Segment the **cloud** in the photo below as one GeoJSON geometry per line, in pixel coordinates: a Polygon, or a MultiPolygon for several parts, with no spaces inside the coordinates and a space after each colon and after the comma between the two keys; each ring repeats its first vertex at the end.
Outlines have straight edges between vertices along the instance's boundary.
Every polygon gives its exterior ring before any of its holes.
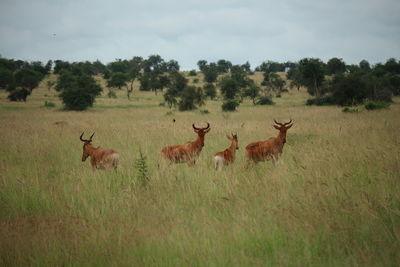
{"type": "Polygon", "coordinates": [[[185,70],[195,68],[198,60],[203,59],[210,61],[221,59],[229,60],[236,64],[241,64],[249,60],[253,67],[268,59],[280,61],[295,61],[305,57],[318,57],[324,60],[334,57],[342,57],[347,63],[358,63],[362,58],[373,62],[384,61],[390,57],[399,57],[400,47],[400,2],[393,0],[374,1],[370,0],[336,1],[297,0],[287,1],[238,0],[204,1],[191,0],[109,1],[84,0],[80,1],[39,1],[3,0],[0,4],[0,54],[5,57],[32,60],[62,59],[71,61],[100,60],[106,63],[118,58],[130,58],[134,56],[146,57],[152,54],[160,54],[165,60],[176,59],[185,70]]]}

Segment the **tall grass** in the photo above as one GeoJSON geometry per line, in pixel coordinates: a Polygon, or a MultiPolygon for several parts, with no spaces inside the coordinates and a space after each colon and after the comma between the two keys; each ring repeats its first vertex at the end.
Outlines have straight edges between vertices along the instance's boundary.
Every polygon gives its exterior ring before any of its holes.
{"type": "MultiPolygon", "coordinates": [[[[19,265],[182,266],[205,266],[304,265],[327,266],[360,265],[400,265],[400,174],[399,104],[393,104],[390,110],[346,114],[336,107],[303,107],[304,94],[293,92],[278,99],[274,107],[254,107],[249,103],[240,107],[238,112],[224,114],[220,109],[220,102],[210,101],[205,108],[210,113],[190,112],[174,112],[175,124],[164,107],[146,106],[157,102],[160,97],[149,93],[137,93],[140,108],[128,109],[93,109],[86,112],[67,112],[51,109],[41,109],[43,91],[38,90],[28,101],[29,109],[1,109],[0,120],[0,266],[19,265]],[[295,124],[288,132],[287,140],[282,157],[275,166],[268,162],[260,164],[249,170],[245,169],[244,148],[248,143],[277,135],[277,131],[271,127],[273,118],[280,120],[294,119],[295,124]],[[205,138],[205,146],[195,167],[184,165],[164,166],[158,154],[162,147],[196,139],[190,124],[200,125],[206,121],[210,122],[212,130],[205,138]],[[88,134],[96,132],[92,144],[120,151],[121,167],[117,172],[92,171],[89,162],[81,162],[82,146],[78,136],[84,131],[88,134]],[[238,132],[239,146],[236,163],[216,173],[212,165],[212,154],[227,147],[225,133],[238,132]],[[139,148],[151,177],[145,187],[137,182],[138,172],[137,166],[139,148]]],[[[101,105],[128,105],[122,94],[117,100],[100,99],[101,105]]],[[[19,106],[7,102],[1,93],[0,107],[19,106]]]]}

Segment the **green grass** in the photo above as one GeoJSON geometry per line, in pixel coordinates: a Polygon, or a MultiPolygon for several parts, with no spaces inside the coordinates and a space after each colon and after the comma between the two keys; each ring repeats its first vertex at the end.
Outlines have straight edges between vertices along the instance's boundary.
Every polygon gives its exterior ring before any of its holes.
{"type": "MultiPolygon", "coordinates": [[[[29,109],[2,109],[0,116],[2,126],[0,133],[0,265],[73,266],[340,266],[398,266],[400,262],[400,203],[399,104],[377,112],[359,112],[354,117],[342,112],[340,107],[304,107],[305,91],[290,91],[277,101],[276,105],[265,108],[253,107],[249,101],[240,106],[238,112],[228,113],[220,111],[221,101],[210,101],[200,109],[210,111],[206,115],[198,111],[181,112],[158,106],[161,94],[135,92],[141,101],[128,101],[120,91],[117,99],[101,98],[89,112],[69,112],[41,108],[47,89],[39,89],[28,98],[29,109]],[[270,162],[260,163],[249,170],[245,169],[244,147],[249,143],[277,135],[272,125],[273,119],[286,121],[292,117],[294,125],[289,131],[282,156],[275,166],[270,162]],[[161,162],[159,151],[166,145],[184,143],[195,138],[191,124],[202,125],[210,121],[211,128],[197,164],[191,168],[183,164],[166,167],[161,162]],[[120,151],[121,167],[117,172],[92,171],[89,162],[81,162],[82,146],[79,136],[84,131],[88,134],[94,132],[93,145],[120,151]],[[235,164],[217,172],[213,169],[212,156],[228,147],[229,142],[224,135],[237,131],[240,146],[235,164]],[[148,179],[145,186],[140,178],[145,172],[148,179]]],[[[0,93],[0,106],[14,106],[7,101],[4,93],[0,93]]],[[[61,106],[56,96],[47,100],[61,106]]]]}

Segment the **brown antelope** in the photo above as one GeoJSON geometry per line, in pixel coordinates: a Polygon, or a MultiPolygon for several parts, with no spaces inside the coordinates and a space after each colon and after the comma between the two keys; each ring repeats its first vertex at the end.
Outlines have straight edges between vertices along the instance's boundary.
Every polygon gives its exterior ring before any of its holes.
{"type": "Polygon", "coordinates": [[[226,136],[230,141],[231,139],[231,146],[225,150],[221,152],[217,152],[213,157],[215,169],[217,170],[221,170],[223,165],[227,165],[232,164],[235,160],[235,156],[236,150],[238,150],[239,149],[238,144],[237,134],[231,134],[231,136],[227,135],[226,136]]]}
{"type": "Polygon", "coordinates": [[[91,144],[94,133],[93,133],[88,141],[82,138],[84,133],[82,133],[80,137],[80,141],[84,142],[83,149],[82,161],[84,161],[90,156],[91,165],[93,169],[110,169],[112,166],[115,170],[117,168],[119,161],[119,156],[118,152],[112,149],[105,149],[98,147],[96,148],[91,144]]]}
{"type": "Polygon", "coordinates": [[[280,131],[277,137],[272,137],[264,141],[254,142],[246,146],[246,154],[248,165],[253,162],[254,163],[271,159],[274,163],[277,158],[282,154],[283,147],[286,142],[286,134],[287,130],[293,126],[292,120],[286,123],[280,123],[274,120],[275,124],[277,124],[272,126],[280,131]]]}
{"type": "Polygon", "coordinates": [[[188,166],[193,166],[195,163],[204,145],[204,138],[206,134],[210,131],[210,125],[207,121],[207,126],[204,128],[197,128],[194,123],[192,126],[194,130],[198,135],[198,137],[195,141],[184,143],[186,144],[168,146],[164,148],[160,151],[161,156],[163,157],[168,164],[175,163],[183,163],[187,162],[188,166]]]}

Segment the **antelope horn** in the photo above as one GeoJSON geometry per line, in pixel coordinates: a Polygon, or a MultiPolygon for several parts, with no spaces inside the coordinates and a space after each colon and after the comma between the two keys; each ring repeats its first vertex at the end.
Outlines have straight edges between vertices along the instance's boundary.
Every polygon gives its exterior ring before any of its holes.
{"type": "Polygon", "coordinates": [[[284,124],[277,122],[274,118],[274,122],[278,125],[283,126],[284,124]]]}
{"type": "Polygon", "coordinates": [[[192,125],[193,129],[197,130],[201,130],[199,128],[195,127],[195,126],[194,122],[192,125]]]}
{"type": "Polygon", "coordinates": [[[207,129],[211,126],[210,125],[207,121],[207,127],[203,129],[207,129]]]}
{"type": "Polygon", "coordinates": [[[89,140],[90,141],[92,141],[92,137],[94,136],[95,132],[91,135],[91,136],[89,140]]]}
{"type": "Polygon", "coordinates": [[[284,123],[285,126],[291,123],[292,121],[292,119],[290,119],[290,121],[286,123],[284,123]]]}
{"type": "Polygon", "coordinates": [[[84,142],[88,140],[85,140],[82,138],[84,133],[85,132],[83,132],[80,137],[80,139],[83,143],[84,142]]]}

